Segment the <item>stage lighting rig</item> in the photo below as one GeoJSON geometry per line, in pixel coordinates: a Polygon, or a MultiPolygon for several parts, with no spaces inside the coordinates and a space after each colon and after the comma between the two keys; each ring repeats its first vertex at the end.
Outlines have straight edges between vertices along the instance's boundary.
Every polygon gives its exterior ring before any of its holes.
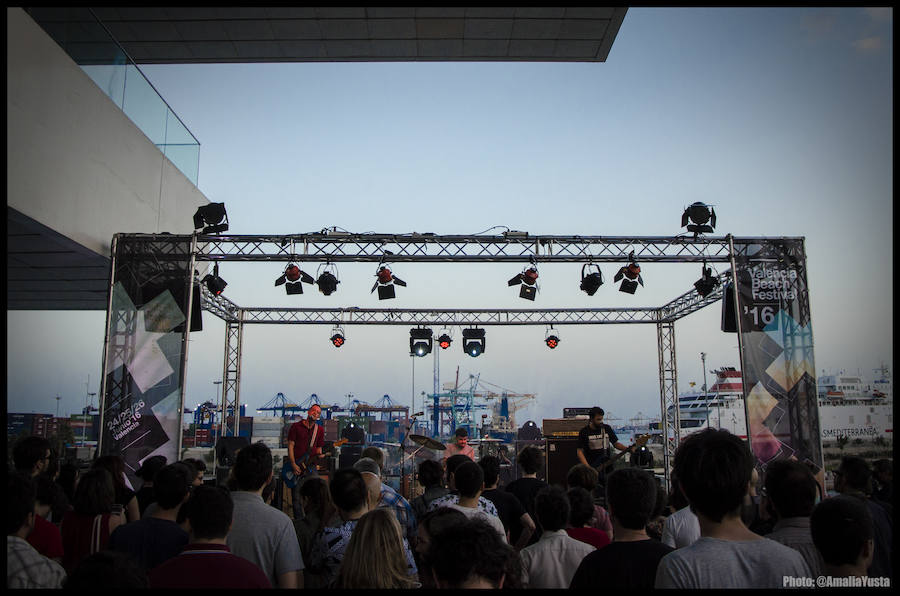
{"type": "Polygon", "coordinates": [[[287,295],[303,294],[302,283],[314,284],[314,280],[311,276],[299,269],[297,265],[293,263],[289,263],[285,269],[282,275],[275,279],[275,286],[285,285],[287,295]]]}
{"type": "Polygon", "coordinates": [[[640,274],[641,270],[640,266],[636,262],[634,256],[634,250],[629,253],[629,264],[620,268],[614,277],[614,282],[622,281],[618,291],[633,294],[637,288],[638,284],[644,285],[642,278],[640,274]]]}
{"type": "Polygon", "coordinates": [[[214,233],[218,233],[229,229],[227,214],[223,203],[209,203],[198,208],[193,217],[194,226],[195,230],[203,228],[201,233],[205,234],[214,233]]]}
{"type": "Polygon", "coordinates": [[[438,344],[440,348],[445,350],[449,348],[452,342],[452,338],[448,329],[443,329],[441,334],[438,338],[438,344]]]}
{"type": "Polygon", "coordinates": [[[525,299],[533,301],[535,300],[536,293],[539,288],[536,283],[538,276],[538,272],[534,256],[531,259],[531,265],[515,276],[508,281],[508,286],[512,287],[518,284],[520,285],[520,290],[519,297],[525,299]]]}
{"type": "Polygon", "coordinates": [[[332,330],[332,334],[330,339],[335,348],[339,348],[343,346],[346,341],[343,330],[340,326],[335,326],[332,330]]]}
{"type": "Polygon", "coordinates": [[[545,342],[549,349],[555,349],[559,345],[560,339],[553,327],[549,328],[545,337],[545,342]]]}
{"type": "Polygon", "coordinates": [[[703,233],[713,233],[716,222],[716,215],[712,207],[701,202],[696,202],[686,208],[682,216],[681,227],[687,226],[687,230],[694,233],[694,239],[703,233]]]}
{"type": "Polygon", "coordinates": [[[335,265],[331,263],[325,263],[327,264],[320,265],[317,274],[316,284],[318,287],[320,292],[327,296],[336,291],[337,285],[340,282],[337,275],[337,270],[335,265]]]}
{"type": "Polygon", "coordinates": [[[207,274],[201,281],[206,284],[207,287],[210,292],[217,296],[221,294],[227,285],[227,282],[219,276],[218,263],[215,263],[212,274],[207,274]]]}
{"type": "Polygon", "coordinates": [[[593,296],[599,288],[604,283],[602,273],[598,265],[592,263],[588,263],[582,266],[582,277],[580,285],[580,289],[585,292],[590,296],[593,296]],[[588,274],[587,269],[593,267],[597,270],[588,274]]]}
{"type": "MultiPolygon", "coordinates": [[[[374,292],[377,288],[379,300],[392,299],[396,297],[394,284],[405,287],[408,286],[406,282],[393,275],[392,271],[386,263],[383,256],[375,275],[377,279],[370,293],[374,292]]],[[[387,252],[388,255],[393,253],[387,252]]]]}
{"type": "Polygon", "coordinates": [[[694,283],[694,286],[701,297],[705,297],[708,295],[719,285],[720,281],[717,277],[713,276],[712,268],[706,268],[706,263],[704,260],[702,268],[702,277],[694,283]]]}
{"type": "Polygon", "coordinates": [[[486,343],[485,330],[477,328],[469,328],[463,330],[463,351],[472,357],[477,357],[485,351],[486,347],[486,343]]]}
{"type": "Polygon", "coordinates": [[[420,357],[423,357],[431,352],[433,347],[432,330],[425,328],[415,328],[410,330],[410,353],[420,357]]]}

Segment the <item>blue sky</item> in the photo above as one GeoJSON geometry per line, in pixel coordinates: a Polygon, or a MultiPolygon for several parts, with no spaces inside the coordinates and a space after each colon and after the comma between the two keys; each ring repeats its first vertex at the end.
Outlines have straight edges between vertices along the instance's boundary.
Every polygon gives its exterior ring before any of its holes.
{"type": "MultiPolygon", "coordinates": [[[[350,63],[142,66],[142,70],[201,143],[199,188],[211,201],[226,202],[233,234],[304,233],[335,226],[354,232],[472,234],[500,225],[539,234],[675,236],[683,207],[697,200],[716,205],[717,235],[806,237],[817,370],[858,367],[865,375],[882,362],[892,366],[893,131],[892,9],[849,8],[631,8],[605,63],[350,63]]],[[[537,403],[518,419],[560,417],[563,407],[600,405],[619,418],[659,414],[656,331],[653,325],[559,327],[562,343],[552,352],[543,345],[544,327],[487,328],[487,353],[473,360],[456,345],[441,354],[441,382],[475,375],[512,391],[538,393],[537,403]]],[[[695,265],[643,265],[645,284],[633,297],[615,290],[612,264],[603,268],[608,281],[592,299],[578,290],[578,264],[541,266],[541,292],[533,305],[520,300],[505,283],[521,266],[397,264],[395,272],[409,283],[390,304],[369,295],[375,268],[371,263],[341,265],[341,288],[329,298],[313,291],[293,297],[272,286],[280,265],[225,263],[219,272],[230,283],[225,294],[242,306],[343,306],[416,308],[485,308],[658,306],[691,288],[701,269],[695,265]]],[[[348,392],[371,403],[386,393],[401,404],[432,390],[433,361],[409,358],[407,327],[345,327],[349,342],[338,351],[328,343],[330,328],[322,326],[248,326],[245,330],[241,399],[252,410],[281,392],[299,402],[316,392],[325,402],[345,402],[348,392]]],[[[8,411],[54,412],[59,393],[61,415],[83,408],[87,375],[97,392],[105,313],[8,312],[8,411]]],[[[699,353],[707,352],[707,368],[739,364],[735,336],[719,332],[720,309],[713,305],[676,323],[679,390],[703,379],[699,353]]],[[[224,324],[206,313],[203,332],[191,335],[186,406],[214,397],[223,362],[224,324]]]]}

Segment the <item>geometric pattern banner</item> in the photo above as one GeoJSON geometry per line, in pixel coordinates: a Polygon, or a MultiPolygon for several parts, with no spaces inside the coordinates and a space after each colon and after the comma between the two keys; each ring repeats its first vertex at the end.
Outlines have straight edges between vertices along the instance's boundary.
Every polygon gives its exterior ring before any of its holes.
{"type": "MultiPolygon", "coordinates": [[[[181,430],[183,348],[189,329],[186,310],[187,264],[180,257],[164,261],[148,259],[132,254],[133,248],[126,240],[116,243],[112,293],[110,304],[103,394],[101,398],[101,425],[100,451],[102,455],[120,455],[124,460],[128,483],[135,486],[136,472],[147,457],[163,454],[170,463],[178,460],[178,446],[181,430]]],[[[188,257],[191,249],[188,243],[186,250],[188,257]]]]}
{"type": "Polygon", "coordinates": [[[788,458],[814,464],[818,472],[824,464],[820,437],[815,366],[804,248],[802,239],[771,239],[764,243],[740,246],[735,255],[738,299],[742,335],[743,375],[751,447],[757,460],[757,467],[764,473],[767,463],[777,459],[788,458]]]}

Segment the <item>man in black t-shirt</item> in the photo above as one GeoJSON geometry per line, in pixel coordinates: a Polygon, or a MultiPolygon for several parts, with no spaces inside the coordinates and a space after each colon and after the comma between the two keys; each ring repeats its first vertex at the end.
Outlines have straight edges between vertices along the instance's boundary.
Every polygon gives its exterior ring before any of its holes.
{"type": "Polygon", "coordinates": [[[613,526],[614,541],[586,556],[577,569],[569,587],[595,590],[599,586],[632,590],[653,590],[656,573],[660,560],[675,549],[650,538],[645,528],[656,506],[656,481],[649,472],[635,468],[624,468],[611,473],[607,480],[607,502],[613,526]]]}
{"type": "Polygon", "coordinates": [[[616,434],[610,425],[603,423],[604,409],[597,407],[592,407],[589,413],[590,423],[579,432],[576,454],[579,462],[598,469],[600,485],[605,485],[606,470],[602,469],[602,465],[610,459],[610,447],[614,446],[622,452],[631,449],[619,442],[616,434]]]}
{"type": "Polygon", "coordinates": [[[510,493],[500,490],[498,486],[500,465],[500,459],[495,456],[485,456],[478,462],[484,473],[484,489],[482,496],[494,503],[498,511],[498,515],[507,533],[507,540],[518,552],[527,545],[536,526],[534,522],[517,497],[510,493]]]}
{"type": "MultiPolygon", "coordinates": [[[[536,477],[543,464],[544,457],[542,452],[539,448],[530,445],[523,448],[518,455],[518,463],[522,471],[522,476],[511,483],[506,487],[506,492],[513,494],[519,501],[532,519],[536,519],[535,508],[535,499],[537,492],[549,485],[536,477]]],[[[532,534],[527,545],[535,544],[543,531],[538,526],[532,534]]],[[[518,536],[511,536],[512,541],[517,541],[518,536]]]]}

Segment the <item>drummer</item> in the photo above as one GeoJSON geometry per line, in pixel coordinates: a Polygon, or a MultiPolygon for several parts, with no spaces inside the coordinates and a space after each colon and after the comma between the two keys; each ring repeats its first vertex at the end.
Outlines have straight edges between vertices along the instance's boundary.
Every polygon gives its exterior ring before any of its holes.
{"type": "Polygon", "coordinates": [[[468,433],[465,427],[458,427],[455,431],[455,438],[454,442],[448,443],[444,452],[443,461],[445,462],[451,456],[458,454],[465,455],[475,462],[475,456],[474,449],[468,445],[468,433]]]}

